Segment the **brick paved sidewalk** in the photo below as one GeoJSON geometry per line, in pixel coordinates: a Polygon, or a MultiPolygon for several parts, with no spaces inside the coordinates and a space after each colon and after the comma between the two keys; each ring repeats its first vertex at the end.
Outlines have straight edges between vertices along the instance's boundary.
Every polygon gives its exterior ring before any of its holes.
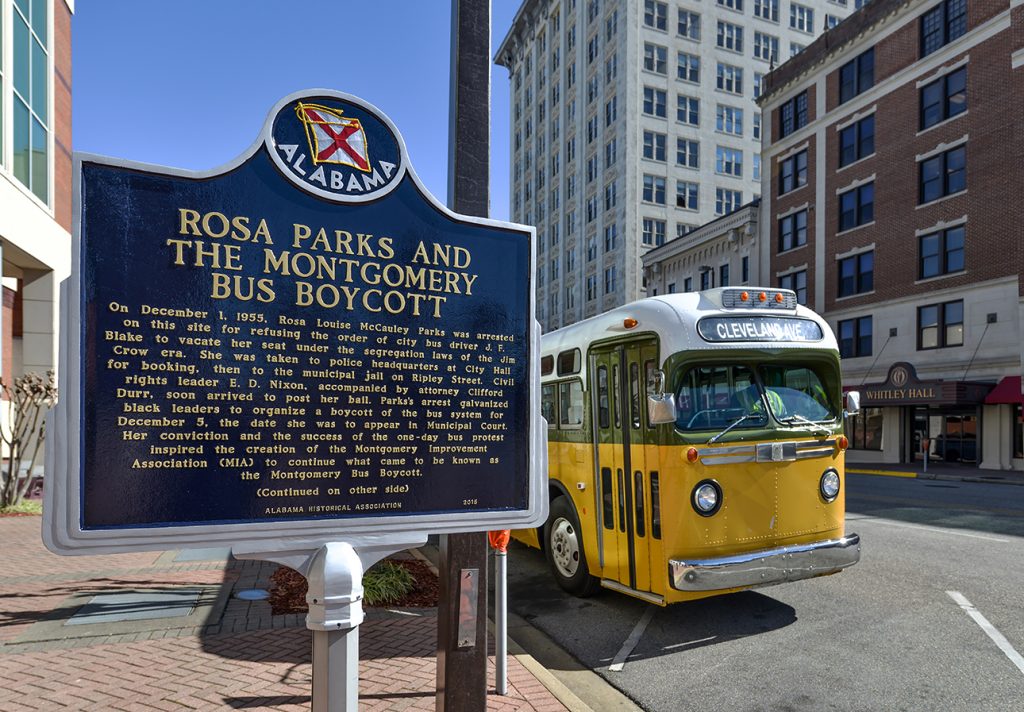
{"type": "MultiPolygon", "coordinates": [[[[0,663],[5,683],[0,686],[0,710],[83,710],[123,711],[150,710],[309,710],[311,636],[301,615],[271,616],[269,603],[226,597],[232,591],[256,587],[269,588],[274,564],[250,561],[176,561],[172,554],[156,552],[101,556],[57,557],[41,546],[39,517],[1,517],[0,522],[0,663]],[[140,590],[204,590],[215,600],[202,619],[199,614],[126,623],[63,624],[92,594],[140,590]]],[[[360,710],[434,710],[436,610],[415,614],[385,613],[370,611],[360,630],[360,710]]],[[[488,695],[488,710],[556,711],[566,709],[531,671],[510,655],[508,696],[488,695]]],[[[494,670],[492,658],[488,677],[493,686],[494,670]]]]}

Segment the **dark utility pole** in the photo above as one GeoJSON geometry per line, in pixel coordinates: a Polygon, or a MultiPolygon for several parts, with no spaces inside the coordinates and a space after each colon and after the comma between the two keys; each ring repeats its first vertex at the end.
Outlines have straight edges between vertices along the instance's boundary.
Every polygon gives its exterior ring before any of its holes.
{"type": "MultiPolygon", "coordinates": [[[[438,621],[436,711],[441,712],[484,712],[486,706],[487,678],[486,602],[487,588],[487,542],[485,533],[447,534],[441,537],[439,570],[440,590],[438,621]]],[[[490,0],[452,0],[448,207],[457,213],[481,217],[489,217],[490,43],[490,0]]]]}

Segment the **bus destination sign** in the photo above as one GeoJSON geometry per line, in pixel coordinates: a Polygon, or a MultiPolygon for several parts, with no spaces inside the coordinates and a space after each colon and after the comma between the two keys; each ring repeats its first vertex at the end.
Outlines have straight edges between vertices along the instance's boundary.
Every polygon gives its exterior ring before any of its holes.
{"type": "Polygon", "coordinates": [[[537,343],[532,298],[533,228],[452,214],[428,194],[409,164],[403,140],[388,118],[356,97],[322,90],[291,95],[272,109],[261,139],[242,158],[217,171],[198,174],[91,156],[76,156],[77,230],[63,359],[73,395],[58,414],[58,430],[68,449],[66,485],[59,488],[51,549],[101,548],[129,540],[132,548],[166,548],[174,538],[237,541],[294,535],[337,541],[339,532],[483,530],[528,524],[540,513],[534,442],[543,435],[532,404],[537,343]]]}
{"type": "Polygon", "coordinates": [[[786,317],[752,315],[748,316],[708,317],[701,320],[697,326],[699,334],[705,341],[716,342],[759,341],[804,342],[814,342],[822,340],[823,336],[821,328],[816,322],[807,319],[786,317]]]}

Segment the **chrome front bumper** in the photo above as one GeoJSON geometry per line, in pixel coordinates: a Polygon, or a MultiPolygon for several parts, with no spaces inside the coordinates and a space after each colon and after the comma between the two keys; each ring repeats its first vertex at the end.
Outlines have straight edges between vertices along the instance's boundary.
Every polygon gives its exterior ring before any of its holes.
{"type": "Polygon", "coordinates": [[[687,592],[720,590],[733,588],[766,586],[835,573],[858,562],[860,558],[860,538],[856,533],[837,539],[758,551],[740,555],[711,559],[683,560],[669,560],[670,579],[674,589],[687,592]]]}

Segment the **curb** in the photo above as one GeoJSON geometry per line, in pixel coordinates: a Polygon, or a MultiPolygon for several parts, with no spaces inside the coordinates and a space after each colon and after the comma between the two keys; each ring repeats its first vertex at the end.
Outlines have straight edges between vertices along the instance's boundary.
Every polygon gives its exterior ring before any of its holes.
{"type": "Polygon", "coordinates": [[[1018,486],[1024,486],[1024,478],[1019,477],[1009,478],[999,476],[957,475],[910,472],[906,471],[857,468],[847,467],[847,474],[883,476],[942,481],[951,481],[1018,486]]]}

